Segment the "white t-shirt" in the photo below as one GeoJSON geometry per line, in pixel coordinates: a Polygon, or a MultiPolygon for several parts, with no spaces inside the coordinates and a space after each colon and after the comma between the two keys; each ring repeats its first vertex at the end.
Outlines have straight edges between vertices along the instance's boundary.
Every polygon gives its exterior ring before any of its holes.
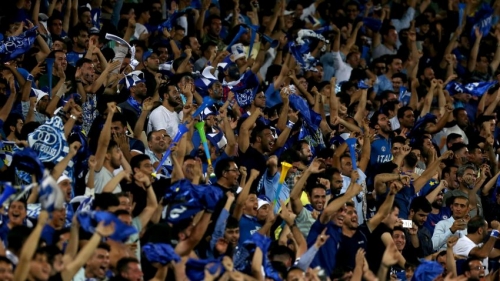
{"type": "Polygon", "coordinates": [[[147,34],[149,33],[146,27],[143,25],[139,23],[136,23],[136,25],[134,33],[134,37],[137,39],[139,39],[142,34],[147,34]]]}
{"type": "MultiPolygon", "coordinates": [[[[106,185],[115,175],[107,170],[106,168],[102,167],[100,171],[99,172],[95,172],[94,177],[94,193],[97,194],[102,193],[103,190],[106,185]]],[[[118,184],[115,188],[112,193],[116,194],[117,193],[121,193],[122,191],[120,184],[118,184]]],[[[86,177],[86,182],[88,182],[88,173],[86,177]]]]}
{"type": "MultiPolygon", "coordinates": [[[[464,236],[459,239],[453,249],[454,254],[462,256],[469,257],[469,255],[472,249],[476,247],[481,247],[483,243],[477,244],[476,244],[472,241],[466,236],[464,236]]],[[[486,267],[485,274],[488,275],[488,257],[486,257],[482,262],[484,267],[486,267]]]]}
{"type": "Polygon", "coordinates": [[[183,113],[172,112],[163,106],[159,106],[159,107],[152,111],[149,118],[147,129],[148,133],[152,131],[162,130],[166,130],[167,134],[173,139],[178,130],[178,126],[183,118],[183,113]]]}

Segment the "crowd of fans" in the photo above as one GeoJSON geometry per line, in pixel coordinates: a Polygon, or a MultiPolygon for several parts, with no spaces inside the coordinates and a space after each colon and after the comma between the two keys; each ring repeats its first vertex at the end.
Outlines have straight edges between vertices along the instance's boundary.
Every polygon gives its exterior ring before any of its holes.
{"type": "Polygon", "coordinates": [[[209,280],[491,280],[500,280],[500,217],[498,115],[500,107],[500,0],[13,0],[0,3],[0,192],[0,281],[209,280]]]}

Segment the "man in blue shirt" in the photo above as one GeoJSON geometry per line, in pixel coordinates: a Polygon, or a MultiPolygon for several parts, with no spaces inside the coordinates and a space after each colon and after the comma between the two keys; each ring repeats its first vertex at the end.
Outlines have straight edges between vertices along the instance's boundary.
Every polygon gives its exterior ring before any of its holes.
{"type": "Polygon", "coordinates": [[[326,233],[329,237],[324,246],[320,248],[310,266],[312,268],[319,266],[324,269],[327,276],[331,275],[336,266],[336,257],[342,237],[342,227],[344,218],[346,202],[361,192],[361,186],[355,182],[351,182],[350,186],[345,194],[335,199],[331,199],[317,221],[311,227],[307,240],[307,244],[308,248],[312,247],[319,235],[321,235],[326,226],[326,233]]]}
{"type": "Polygon", "coordinates": [[[67,63],[73,66],[76,66],[76,62],[80,59],[84,57],[89,44],[89,31],[87,27],[83,24],[79,24],[73,28],[71,35],[72,46],[72,50],[67,53],[67,63]]]}

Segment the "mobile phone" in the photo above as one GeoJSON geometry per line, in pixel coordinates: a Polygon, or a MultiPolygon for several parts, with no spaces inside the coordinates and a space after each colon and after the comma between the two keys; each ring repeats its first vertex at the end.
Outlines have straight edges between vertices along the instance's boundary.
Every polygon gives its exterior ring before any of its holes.
{"type": "Polygon", "coordinates": [[[402,220],[403,222],[403,228],[412,228],[413,225],[412,220],[402,220]]]}

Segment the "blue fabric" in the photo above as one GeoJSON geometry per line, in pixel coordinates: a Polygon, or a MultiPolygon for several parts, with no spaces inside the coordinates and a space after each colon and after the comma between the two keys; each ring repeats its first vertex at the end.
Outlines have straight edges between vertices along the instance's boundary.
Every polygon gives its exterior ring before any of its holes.
{"type": "Polygon", "coordinates": [[[464,86],[466,92],[476,97],[482,97],[485,92],[489,91],[487,90],[498,83],[497,81],[490,81],[488,82],[478,82],[470,83],[464,86]]]}
{"type": "Polygon", "coordinates": [[[289,97],[290,106],[295,110],[300,110],[300,114],[305,122],[310,126],[314,132],[318,129],[322,119],[320,114],[316,113],[309,105],[305,99],[295,94],[290,94],[289,97]]]}
{"type": "Polygon", "coordinates": [[[375,167],[379,164],[391,161],[392,159],[392,155],[391,151],[392,145],[390,139],[386,139],[378,135],[377,135],[371,145],[371,147],[370,166],[375,167]]]}
{"type": "Polygon", "coordinates": [[[204,270],[208,265],[213,264],[209,268],[210,274],[215,274],[220,269],[220,277],[225,273],[225,269],[222,265],[221,258],[217,259],[207,259],[205,260],[189,258],[186,263],[185,268],[186,266],[186,275],[188,278],[188,280],[205,280],[205,275],[204,270]]]}
{"type": "Polygon", "coordinates": [[[423,135],[425,131],[425,125],[430,122],[435,122],[437,118],[436,116],[430,113],[427,113],[427,114],[417,120],[409,135],[410,139],[416,138],[423,135]]]}
{"type": "Polygon", "coordinates": [[[406,186],[401,189],[396,195],[394,200],[398,205],[399,209],[399,218],[403,219],[407,219],[409,215],[409,210],[411,202],[416,196],[415,190],[413,185],[411,182],[410,186],[406,186]]]}
{"type": "Polygon", "coordinates": [[[266,100],[266,107],[270,108],[282,103],[279,90],[275,90],[274,85],[274,83],[271,83],[268,87],[265,92],[266,100]]]}
{"type": "Polygon", "coordinates": [[[36,32],[37,26],[30,29],[17,36],[13,36],[5,38],[0,42],[0,55],[3,62],[8,62],[25,53],[30,49],[34,42],[36,38],[36,32]]]}
{"type": "Polygon", "coordinates": [[[392,81],[384,75],[381,75],[377,77],[378,83],[377,82],[374,86],[374,90],[376,94],[376,95],[380,95],[383,91],[387,90],[391,90],[391,91],[395,90],[393,88],[392,81]]]}
{"type": "Polygon", "coordinates": [[[365,26],[371,29],[372,31],[377,32],[381,29],[382,25],[382,21],[379,19],[377,19],[369,17],[364,17],[362,20],[365,26]]]}
{"type": "Polygon", "coordinates": [[[431,192],[439,185],[439,181],[435,179],[430,179],[419,192],[419,196],[426,196],[431,192]]]}
{"type": "Polygon", "coordinates": [[[238,104],[242,108],[246,108],[244,107],[249,106],[254,99],[258,89],[259,83],[258,77],[250,70],[245,72],[241,78],[240,77],[239,83],[232,87],[231,90],[235,95],[235,98],[238,104]]]}
{"type": "Polygon", "coordinates": [[[342,236],[341,228],[329,221],[326,225],[321,223],[318,218],[312,225],[306,240],[308,248],[311,248],[316,242],[317,238],[322,232],[327,227],[326,235],[331,236],[326,241],[324,245],[319,249],[316,255],[310,265],[311,268],[314,268],[318,266],[325,270],[326,276],[331,276],[332,273],[336,265],[336,258],[338,249],[341,242],[342,236]]]}
{"type": "Polygon", "coordinates": [[[435,280],[438,276],[442,274],[443,270],[443,268],[438,262],[432,261],[428,261],[421,259],[420,264],[416,269],[412,278],[412,281],[431,281],[435,280]]]}
{"type": "Polygon", "coordinates": [[[223,193],[219,188],[208,185],[195,185],[185,179],[182,179],[172,184],[168,189],[163,199],[170,203],[169,212],[167,219],[167,221],[174,224],[176,223],[190,218],[197,213],[205,209],[213,211],[218,201],[223,197],[223,193]]]}
{"type": "Polygon", "coordinates": [[[41,238],[46,242],[47,246],[50,246],[54,244],[53,238],[56,231],[53,227],[47,224],[44,227],[41,234],[41,238]]]}
{"type": "Polygon", "coordinates": [[[76,67],[76,62],[80,59],[84,57],[86,53],[80,53],[73,51],[69,51],[66,56],[67,60],[67,63],[73,66],[74,67],[76,67]]]}
{"type": "MultiPolygon", "coordinates": [[[[277,196],[280,174],[280,172],[276,172],[275,174],[271,176],[268,174],[268,170],[266,170],[259,183],[257,188],[260,194],[263,194],[270,199],[270,203],[271,202],[276,199],[276,194],[277,196]]],[[[283,185],[278,196],[278,200],[274,209],[276,213],[281,208],[281,204],[280,200],[285,201],[289,199],[290,194],[290,190],[285,180],[282,185],[283,185]]]]}
{"type": "Polygon", "coordinates": [[[4,189],[1,195],[0,196],[0,206],[2,206],[4,202],[6,202],[12,195],[16,193],[16,189],[13,187],[8,183],[4,183],[3,186],[4,189]]]}
{"type": "Polygon", "coordinates": [[[110,239],[124,243],[128,239],[130,235],[137,233],[137,229],[135,227],[127,225],[120,221],[116,216],[111,213],[104,211],[91,211],[87,212],[80,212],[77,214],[77,218],[83,230],[90,233],[94,233],[97,226],[101,221],[105,222],[106,226],[113,222],[115,225],[115,230],[114,234],[109,237],[110,239]]]}
{"type": "Polygon", "coordinates": [[[483,35],[483,36],[487,36],[495,20],[493,14],[494,10],[488,5],[483,5],[480,10],[476,15],[475,19],[475,23],[471,29],[471,39],[473,43],[476,39],[475,34],[475,29],[478,28],[483,35]]]}
{"type": "Polygon", "coordinates": [[[144,254],[150,263],[159,263],[164,266],[172,261],[179,262],[181,259],[175,252],[173,248],[170,244],[158,243],[154,244],[152,243],[148,243],[142,247],[144,254]]]}
{"type": "Polygon", "coordinates": [[[189,6],[180,11],[176,11],[171,15],[170,15],[166,21],[159,25],[158,25],[157,29],[158,31],[162,31],[163,28],[167,28],[170,31],[176,23],[177,19],[183,15],[189,10],[191,10],[194,8],[191,6],[189,6]]]}
{"type": "Polygon", "coordinates": [[[244,214],[240,219],[239,223],[240,229],[240,236],[239,240],[238,245],[242,246],[246,241],[251,240],[252,235],[258,231],[262,226],[257,220],[255,217],[252,217],[244,214]]]}
{"type": "Polygon", "coordinates": [[[29,148],[25,148],[21,150],[16,150],[13,155],[12,161],[12,165],[17,169],[25,172],[35,176],[38,182],[43,178],[44,170],[44,166],[38,157],[37,153],[33,149],[29,148]]]}
{"type": "Polygon", "coordinates": [[[425,221],[424,226],[428,229],[431,234],[433,234],[435,227],[435,226],[439,221],[444,220],[445,220],[451,217],[451,211],[449,207],[441,207],[438,214],[429,213],[426,222],[425,221]]]}

